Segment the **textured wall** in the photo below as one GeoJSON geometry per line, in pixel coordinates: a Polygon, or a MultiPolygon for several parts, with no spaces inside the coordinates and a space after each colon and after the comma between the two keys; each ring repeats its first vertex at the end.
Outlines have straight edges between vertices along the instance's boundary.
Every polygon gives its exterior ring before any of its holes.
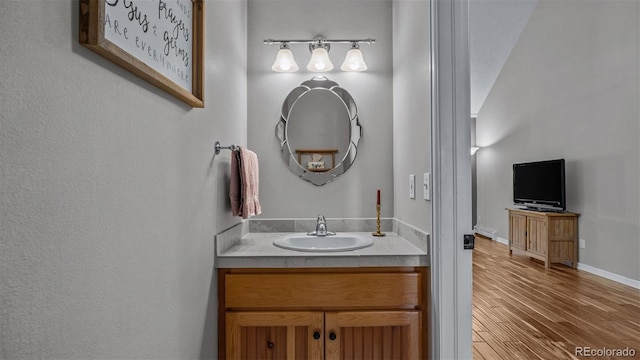
{"type": "Polygon", "coordinates": [[[393,150],[395,217],[427,232],[431,232],[431,202],[423,199],[423,172],[429,172],[431,168],[431,151],[430,144],[431,134],[430,45],[429,2],[396,0],[393,9],[393,92],[394,114],[393,131],[394,145],[393,150]],[[416,199],[409,199],[409,174],[416,174],[416,199]]]}
{"type": "Polygon", "coordinates": [[[220,155],[211,166],[213,142],[246,144],[246,2],[216,1],[206,3],[206,67],[206,109],[191,108],[78,44],[78,1],[19,1],[0,2],[0,72],[3,78],[0,85],[0,359],[64,358],[69,359],[106,358],[155,358],[190,359],[216,356],[216,290],[213,278],[214,235],[239,221],[230,215],[228,196],[228,153],[220,155]]]}
{"type": "Polygon", "coordinates": [[[498,230],[499,237],[508,238],[508,219],[504,208],[512,205],[512,163],[560,158],[566,158],[567,210],[580,213],[579,236],[586,241],[586,249],[579,249],[579,262],[633,279],[640,280],[638,260],[640,256],[640,160],[639,102],[640,90],[639,68],[640,58],[640,3],[632,1],[541,1],[533,13],[478,116],[477,123],[477,145],[483,148],[477,153],[478,185],[478,220],[481,225],[498,230]]]}
{"type": "Polygon", "coordinates": [[[248,7],[248,68],[248,144],[260,157],[262,218],[286,218],[315,217],[319,212],[330,218],[370,218],[375,216],[376,189],[382,189],[383,217],[393,216],[392,133],[392,9],[390,0],[354,1],[323,1],[319,0],[287,1],[264,1],[250,0],[248,7]],[[360,45],[370,70],[362,73],[346,73],[339,70],[349,44],[331,44],[330,56],[335,68],[325,76],[347,89],[356,101],[364,135],[359,144],[357,158],[351,169],[331,183],[318,187],[295,176],[287,168],[281,159],[279,144],[274,133],[274,128],[280,117],[283,101],[292,89],[314,76],[305,69],[310,56],[307,45],[290,45],[300,69],[297,73],[273,73],[271,67],[278,49],[277,45],[265,46],[262,39],[309,39],[319,34],[331,39],[342,38],[376,38],[376,45],[360,45]]]}
{"type": "Polygon", "coordinates": [[[493,0],[471,1],[469,3],[469,32],[471,115],[477,115],[504,63],[508,57],[512,48],[517,41],[533,10],[539,0],[521,0],[515,1],[493,0]]]}

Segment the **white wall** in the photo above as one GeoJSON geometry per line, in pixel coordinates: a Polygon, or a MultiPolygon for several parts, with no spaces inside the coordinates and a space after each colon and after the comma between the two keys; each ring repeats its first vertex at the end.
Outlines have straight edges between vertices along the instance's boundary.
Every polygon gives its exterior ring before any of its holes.
{"type": "Polygon", "coordinates": [[[216,358],[216,286],[213,276],[214,235],[239,221],[230,214],[228,196],[228,153],[220,155],[211,166],[213,142],[246,144],[246,3],[233,1],[206,1],[206,108],[191,108],[78,44],[78,1],[19,0],[0,3],[0,71],[4,76],[0,84],[0,313],[0,359],[64,358],[69,359],[106,358],[216,358]]]}
{"type": "Polygon", "coordinates": [[[393,120],[393,149],[395,217],[426,232],[431,232],[431,202],[423,199],[423,173],[431,170],[430,158],[431,154],[430,142],[431,136],[430,44],[429,1],[418,1],[393,0],[393,101],[394,107],[393,120]],[[409,199],[409,174],[416,174],[416,199],[409,199]]]}
{"type": "Polygon", "coordinates": [[[250,0],[248,7],[248,54],[249,58],[248,89],[248,146],[257,153],[260,159],[260,199],[263,211],[262,218],[304,218],[314,217],[321,213],[330,218],[375,218],[376,189],[382,190],[382,217],[393,217],[392,132],[392,16],[390,0],[352,1],[293,0],[277,1],[250,0]],[[288,170],[281,158],[279,144],[273,129],[280,118],[283,101],[291,90],[314,75],[305,69],[310,56],[308,45],[292,44],[291,48],[301,69],[296,73],[273,73],[271,67],[278,49],[277,45],[263,45],[265,38],[284,39],[310,39],[320,34],[329,39],[360,38],[371,37],[377,40],[375,45],[362,44],[361,49],[370,70],[362,73],[348,73],[338,70],[348,49],[348,44],[331,44],[330,56],[335,68],[325,75],[347,90],[356,101],[359,117],[364,130],[355,162],[349,170],[331,183],[318,187],[297,177],[288,170]]]}
{"type": "Polygon", "coordinates": [[[567,210],[581,214],[579,224],[579,237],[586,240],[586,248],[579,251],[579,262],[597,268],[640,281],[640,175],[639,171],[640,143],[639,122],[640,2],[623,1],[540,1],[481,110],[477,120],[477,145],[483,148],[478,152],[478,220],[481,225],[498,230],[499,237],[508,238],[508,223],[505,208],[512,205],[512,163],[560,158],[566,158],[567,210]]]}

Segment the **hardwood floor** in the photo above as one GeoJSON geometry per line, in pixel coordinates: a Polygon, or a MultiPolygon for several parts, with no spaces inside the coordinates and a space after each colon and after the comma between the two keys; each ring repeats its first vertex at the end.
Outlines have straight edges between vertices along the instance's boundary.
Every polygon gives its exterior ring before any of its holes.
{"type": "Polygon", "coordinates": [[[506,245],[476,235],[476,247],[473,253],[473,360],[493,359],[640,359],[640,290],[635,289],[600,277],[559,264],[552,265],[551,269],[545,270],[544,265],[525,256],[510,256],[506,245]],[[634,349],[635,356],[615,356],[623,354],[610,353],[598,356],[598,351],[634,349]],[[580,356],[575,349],[582,347],[582,355],[597,355],[593,356],[580,356]]]}

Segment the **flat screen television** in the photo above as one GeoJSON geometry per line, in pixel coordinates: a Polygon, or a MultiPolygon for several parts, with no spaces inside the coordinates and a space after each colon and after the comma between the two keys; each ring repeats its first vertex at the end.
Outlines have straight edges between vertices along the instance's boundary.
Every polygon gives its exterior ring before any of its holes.
{"type": "Polygon", "coordinates": [[[528,208],[541,211],[566,211],[565,186],[565,163],[564,159],[552,160],[513,164],[513,200],[515,204],[523,205],[528,208]]]}

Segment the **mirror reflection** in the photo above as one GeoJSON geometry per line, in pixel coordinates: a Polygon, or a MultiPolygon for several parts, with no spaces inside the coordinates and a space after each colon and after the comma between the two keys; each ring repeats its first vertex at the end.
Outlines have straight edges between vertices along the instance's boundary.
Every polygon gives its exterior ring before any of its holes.
{"type": "Polygon", "coordinates": [[[356,104],[350,94],[336,83],[324,77],[314,77],[292,90],[285,100],[283,105],[281,119],[276,127],[276,134],[280,142],[283,159],[291,171],[305,180],[319,186],[326,184],[345,172],[352,164],[356,156],[358,143],[362,129],[358,121],[356,104]]]}

